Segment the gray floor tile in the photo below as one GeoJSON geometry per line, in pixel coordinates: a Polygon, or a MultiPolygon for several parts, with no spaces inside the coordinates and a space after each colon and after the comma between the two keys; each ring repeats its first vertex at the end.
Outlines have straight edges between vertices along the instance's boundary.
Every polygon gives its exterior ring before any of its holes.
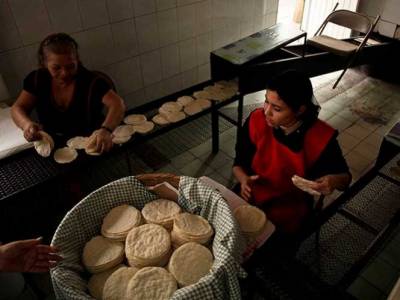
{"type": "Polygon", "coordinates": [[[194,159],[194,160],[187,164],[187,165],[180,169],[179,170],[183,175],[195,177],[199,177],[203,175],[205,170],[209,167],[200,160],[198,159],[194,159]]]}
{"type": "Polygon", "coordinates": [[[211,153],[212,149],[212,145],[211,140],[207,140],[207,141],[197,146],[192,148],[189,150],[194,156],[199,157],[208,153],[211,153]]]}
{"type": "Polygon", "coordinates": [[[185,152],[171,159],[171,164],[177,169],[181,169],[196,158],[193,154],[188,151],[185,152]]]}
{"type": "Polygon", "coordinates": [[[389,264],[393,267],[398,270],[400,270],[400,242],[399,244],[397,240],[392,240],[385,248],[379,256],[379,258],[380,258],[389,264]]]}
{"type": "Polygon", "coordinates": [[[364,270],[361,276],[376,287],[382,291],[386,293],[391,290],[392,285],[394,281],[398,278],[399,274],[398,270],[397,270],[390,265],[384,261],[377,258],[364,270]]]}
{"type": "Polygon", "coordinates": [[[352,295],[358,299],[363,300],[380,300],[382,293],[381,291],[369,283],[369,282],[362,278],[358,278],[349,288],[347,291],[352,295]]]}
{"type": "Polygon", "coordinates": [[[233,159],[224,152],[221,149],[217,154],[209,153],[211,154],[206,154],[200,157],[201,160],[206,164],[218,170],[219,168],[227,166],[232,166],[233,160],[233,159]]]}

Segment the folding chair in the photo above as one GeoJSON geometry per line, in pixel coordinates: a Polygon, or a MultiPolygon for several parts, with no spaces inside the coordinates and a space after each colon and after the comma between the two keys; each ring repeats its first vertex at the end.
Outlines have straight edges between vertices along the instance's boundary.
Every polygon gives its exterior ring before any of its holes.
{"type": "Polygon", "coordinates": [[[333,86],[335,88],[343,76],[346,71],[352,64],[355,60],[368,40],[369,37],[381,16],[379,14],[373,22],[365,15],[355,12],[347,10],[335,10],[338,5],[338,2],[334,8],[332,13],[330,13],[319,28],[314,36],[307,41],[308,44],[340,56],[345,57],[345,67],[337,80],[333,86]],[[328,23],[332,23],[344,27],[351,29],[353,35],[354,31],[360,33],[348,40],[337,39],[331,36],[323,35],[323,31],[328,23]],[[354,40],[359,39],[361,36],[361,43],[354,40]]]}

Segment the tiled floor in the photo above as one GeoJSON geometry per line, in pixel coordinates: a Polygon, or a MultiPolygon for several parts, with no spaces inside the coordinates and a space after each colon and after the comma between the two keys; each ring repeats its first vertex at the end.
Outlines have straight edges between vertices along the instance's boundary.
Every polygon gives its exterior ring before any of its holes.
{"type": "MultiPolygon", "coordinates": [[[[384,135],[393,124],[400,119],[400,87],[367,77],[352,70],[347,72],[337,89],[332,90],[333,82],[338,74],[334,73],[324,75],[312,79],[315,91],[315,95],[322,107],[319,117],[340,131],[338,139],[351,170],[354,182],[373,165],[384,135]],[[364,113],[363,118],[353,110],[374,112],[368,115],[364,113]]],[[[142,162],[139,158],[135,158],[136,166],[135,173],[150,172],[168,172],[197,177],[204,175],[208,176],[227,186],[232,187],[234,182],[231,170],[233,159],[235,154],[236,132],[233,127],[226,126],[220,136],[220,151],[215,155],[211,154],[211,140],[207,139],[196,144],[192,147],[179,149],[179,140],[166,141],[161,139],[156,139],[150,144],[157,149],[163,158],[157,167],[152,168],[142,162]]],[[[350,287],[348,291],[358,299],[385,299],[399,275],[400,269],[400,230],[397,230],[397,236],[388,244],[377,258],[367,266],[360,276],[350,287]]],[[[264,90],[247,96],[245,101],[246,105],[264,102],[264,90]]],[[[189,137],[188,144],[192,136],[190,130],[181,136],[189,137]]],[[[330,197],[337,197],[337,192],[330,197]]]]}
{"type": "MultiPolygon", "coordinates": [[[[331,90],[332,80],[336,78],[337,72],[317,77],[312,79],[316,97],[321,104],[320,118],[339,130],[338,139],[353,176],[353,183],[361,176],[374,164],[383,136],[394,123],[400,119],[400,87],[367,77],[353,71],[347,74],[339,87],[335,90],[331,90]],[[370,116],[355,113],[356,108],[365,112],[371,110],[376,113],[370,116]]],[[[216,155],[210,154],[211,146],[210,140],[172,159],[170,164],[165,165],[160,171],[169,171],[179,174],[194,176],[206,175],[228,186],[232,186],[234,182],[231,171],[232,161],[234,156],[235,130],[232,128],[221,134],[221,151],[216,155]]],[[[368,265],[357,280],[349,287],[348,292],[358,299],[385,299],[396,281],[400,274],[400,230],[395,239],[382,250],[381,254],[368,265]]],[[[258,103],[264,102],[264,91],[246,96],[245,104],[258,103]]],[[[335,192],[331,198],[337,197],[339,193],[335,192]]]]}

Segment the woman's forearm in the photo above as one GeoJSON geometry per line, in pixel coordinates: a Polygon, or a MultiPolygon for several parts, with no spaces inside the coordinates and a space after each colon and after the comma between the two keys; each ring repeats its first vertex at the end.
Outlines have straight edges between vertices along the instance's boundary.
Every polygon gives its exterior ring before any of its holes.
{"type": "Polygon", "coordinates": [[[331,175],[334,182],[334,188],[341,191],[345,190],[349,185],[351,182],[351,175],[348,173],[340,173],[342,174],[337,174],[331,175]]]}
{"type": "Polygon", "coordinates": [[[29,115],[21,106],[17,105],[14,104],[11,109],[11,116],[14,122],[19,128],[23,130],[26,128],[33,122],[29,115]]]}
{"type": "Polygon", "coordinates": [[[103,101],[107,108],[107,113],[104,121],[102,125],[112,130],[114,129],[121,123],[125,113],[125,106],[123,101],[118,95],[113,92],[110,91],[105,97],[103,101]]]}
{"type": "Polygon", "coordinates": [[[242,183],[244,181],[249,177],[247,173],[245,172],[241,166],[234,166],[232,170],[233,173],[238,182],[242,183]]]}

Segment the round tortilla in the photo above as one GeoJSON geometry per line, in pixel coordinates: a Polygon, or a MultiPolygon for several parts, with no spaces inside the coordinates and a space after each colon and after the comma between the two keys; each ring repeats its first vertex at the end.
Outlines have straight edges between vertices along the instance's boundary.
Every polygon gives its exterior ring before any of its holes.
{"type": "Polygon", "coordinates": [[[170,123],[170,121],[168,121],[168,119],[163,116],[165,115],[160,114],[156,114],[158,115],[155,115],[152,119],[153,122],[159,125],[166,125],[170,123]]]}
{"type": "Polygon", "coordinates": [[[54,159],[57,163],[64,164],[69,163],[73,161],[77,158],[78,154],[76,150],[68,147],[64,147],[64,148],[57,149],[54,154],[54,159]]]}
{"type": "Polygon", "coordinates": [[[183,245],[174,251],[171,257],[169,262],[168,269],[175,278],[181,288],[182,287],[197,283],[202,277],[209,273],[213,263],[213,256],[210,250],[204,246],[197,243],[190,242],[183,245]]]}
{"type": "Polygon", "coordinates": [[[67,141],[67,146],[74,149],[85,149],[90,138],[81,136],[77,136],[72,138],[67,141]]]}
{"type": "Polygon", "coordinates": [[[36,141],[34,141],[34,147],[38,154],[43,157],[49,157],[54,147],[54,142],[51,136],[45,132],[43,131],[39,131],[38,133],[41,137],[41,139],[36,141]]]}
{"type": "Polygon", "coordinates": [[[176,102],[179,104],[184,107],[191,103],[191,102],[195,100],[190,96],[182,96],[178,98],[176,102]]]}
{"type": "Polygon", "coordinates": [[[163,268],[157,267],[146,267],[141,269],[135,274],[131,280],[128,285],[127,299],[136,300],[144,300],[165,299],[169,299],[174,293],[177,289],[177,284],[175,278],[168,271],[163,268]]]}
{"type": "Polygon", "coordinates": [[[126,116],[123,120],[125,124],[132,125],[137,125],[142,123],[146,121],[147,121],[147,119],[145,115],[141,114],[133,114],[126,116]]]}

